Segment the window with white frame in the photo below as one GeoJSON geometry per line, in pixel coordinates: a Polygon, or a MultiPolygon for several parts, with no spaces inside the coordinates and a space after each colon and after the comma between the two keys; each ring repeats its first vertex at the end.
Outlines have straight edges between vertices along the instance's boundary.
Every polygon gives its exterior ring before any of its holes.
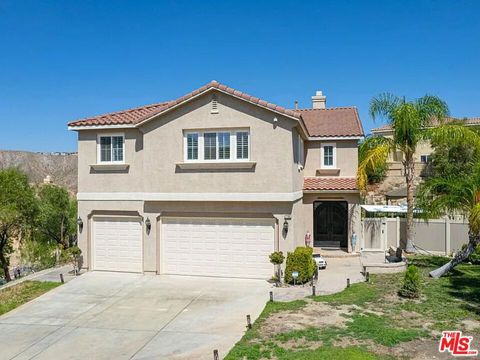
{"type": "Polygon", "coordinates": [[[240,131],[236,132],[236,158],[238,159],[247,160],[249,157],[249,133],[245,131],[240,131]]]}
{"type": "Polygon", "coordinates": [[[198,133],[191,133],[187,134],[187,159],[190,160],[198,160],[198,133]]]}
{"type": "Polygon", "coordinates": [[[428,155],[421,155],[420,158],[421,159],[421,163],[424,163],[425,164],[429,162],[430,160],[430,156],[428,155]]]}
{"type": "Polygon", "coordinates": [[[305,166],[304,165],[304,142],[301,136],[299,135],[298,134],[297,152],[298,165],[301,167],[305,166]]]}
{"type": "Polygon", "coordinates": [[[220,130],[216,131],[189,131],[184,133],[184,160],[188,162],[200,161],[217,161],[221,162],[230,161],[248,161],[250,152],[249,147],[250,139],[248,130],[220,130]]]}
{"type": "Polygon", "coordinates": [[[324,168],[335,168],[336,164],[336,147],[334,143],[326,143],[321,145],[321,167],[324,168]]]}
{"type": "Polygon", "coordinates": [[[98,139],[98,163],[124,163],[124,135],[100,135],[98,139]]]}

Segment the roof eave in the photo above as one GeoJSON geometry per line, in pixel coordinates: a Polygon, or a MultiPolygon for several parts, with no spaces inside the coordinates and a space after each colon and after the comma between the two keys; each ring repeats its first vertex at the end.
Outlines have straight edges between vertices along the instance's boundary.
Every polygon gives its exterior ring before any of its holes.
{"type": "Polygon", "coordinates": [[[222,93],[236,98],[256,106],[260,107],[277,114],[283,116],[287,117],[300,123],[305,134],[308,134],[302,119],[298,117],[284,113],[266,106],[253,102],[241,97],[223,90],[219,88],[214,86],[210,86],[210,87],[170,107],[156,114],[152,115],[145,119],[135,124],[135,127],[140,127],[159,116],[163,115],[178,108],[179,107],[211,91],[217,91],[222,93]]]}

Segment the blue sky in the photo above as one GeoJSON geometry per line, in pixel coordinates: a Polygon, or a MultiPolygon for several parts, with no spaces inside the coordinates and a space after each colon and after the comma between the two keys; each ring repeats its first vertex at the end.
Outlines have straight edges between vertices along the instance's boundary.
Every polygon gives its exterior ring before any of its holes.
{"type": "Polygon", "coordinates": [[[76,151],[76,134],[68,131],[66,125],[69,120],[175,98],[214,79],[248,93],[291,108],[297,98],[301,107],[310,107],[310,98],[316,90],[324,90],[329,106],[358,106],[366,131],[376,126],[368,116],[368,104],[372,97],[386,91],[411,98],[427,93],[438,95],[448,102],[452,115],[460,117],[480,116],[480,21],[480,1],[251,1],[42,1],[0,0],[0,149],[43,151],[76,151]]]}

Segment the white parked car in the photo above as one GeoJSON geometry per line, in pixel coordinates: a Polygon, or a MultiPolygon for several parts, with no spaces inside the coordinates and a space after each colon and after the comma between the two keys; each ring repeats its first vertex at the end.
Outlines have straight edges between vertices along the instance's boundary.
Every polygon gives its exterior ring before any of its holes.
{"type": "Polygon", "coordinates": [[[324,269],[326,269],[327,263],[325,259],[320,256],[322,255],[318,254],[313,254],[313,259],[314,259],[319,270],[324,269]]]}

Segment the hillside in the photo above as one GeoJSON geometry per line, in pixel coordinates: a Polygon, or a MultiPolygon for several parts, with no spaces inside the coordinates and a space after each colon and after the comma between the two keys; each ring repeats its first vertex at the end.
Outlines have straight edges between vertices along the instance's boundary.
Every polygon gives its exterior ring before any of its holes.
{"type": "Polygon", "coordinates": [[[77,192],[77,153],[38,153],[22,151],[14,151],[0,150],[0,169],[11,167],[17,168],[28,175],[30,182],[35,183],[42,183],[47,176],[50,176],[52,182],[66,188],[73,193],[77,192]]]}

